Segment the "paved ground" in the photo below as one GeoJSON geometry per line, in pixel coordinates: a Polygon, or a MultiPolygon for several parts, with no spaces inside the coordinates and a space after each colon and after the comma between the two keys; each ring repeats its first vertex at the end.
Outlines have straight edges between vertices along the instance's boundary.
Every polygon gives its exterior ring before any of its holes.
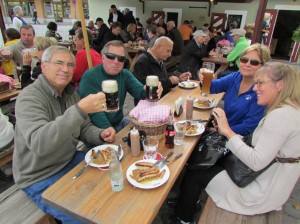
{"type": "MultiPolygon", "coordinates": [[[[283,213],[283,217],[282,224],[300,224],[300,181],[298,181],[294,191],[290,198],[284,207],[283,213]]],[[[173,213],[172,209],[171,209],[164,203],[160,210],[158,215],[153,222],[153,224],[159,224],[163,223],[164,217],[168,215],[173,213]]],[[[12,178],[6,178],[0,174],[0,193],[13,184],[12,178]]],[[[71,24],[58,24],[58,31],[63,38],[64,39],[68,39],[68,31],[71,27],[71,24]]],[[[133,107],[133,98],[129,95],[127,95],[125,104],[124,108],[124,112],[126,116],[133,107]]],[[[33,25],[36,32],[36,36],[44,36],[47,29],[45,24],[33,25]]],[[[180,178],[175,184],[173,188],[168,197],[174,197],[178,194],[180,178]]],[[[3,112],[7,111],[9,109],[14,106],[14,102],[13,102],[6,105],[2,105],[1,108],[3,112]]],[[[299,69],[299,65],[295,66],[299,69]]],[[[8,24],[7,27],[11,27],[8,24]]]]}

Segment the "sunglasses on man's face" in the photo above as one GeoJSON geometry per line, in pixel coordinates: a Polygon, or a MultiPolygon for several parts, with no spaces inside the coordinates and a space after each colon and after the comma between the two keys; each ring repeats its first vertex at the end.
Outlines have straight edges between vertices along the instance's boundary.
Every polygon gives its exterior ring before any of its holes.
{"type": "Polygon", "coordinates": [[[126,58],[125,56],[115,55],[117,54],[111,53],[105,53],[105,55],[108,59],[113,60],[116,58],[117,58],[119,62],[125,62],[126,58]]]}
{"type": "Polygon", "coordinates": [[[250,59],[246,57],[241,57],[240,60],[240,62],[244,64],[248,63],[249,59],[250,61],[250,65],[254,66],[258,66],[259,64],[263,64],[261,62],[255,59],[250,59]]]}

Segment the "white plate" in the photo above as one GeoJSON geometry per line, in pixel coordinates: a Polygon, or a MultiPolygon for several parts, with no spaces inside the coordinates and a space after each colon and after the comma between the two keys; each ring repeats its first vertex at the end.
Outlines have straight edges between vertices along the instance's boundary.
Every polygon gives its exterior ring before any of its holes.
{"type": "Polygon", "coordinates": [[[215,103],[213,102],[212,101],[208,107],[204,107],[197,104],[196,105],[197,99],[193,102],[193,106],[196,108],[201,109],[211,109],[215,107],[215,103]]]}
{"type": "Polygon", "coordinates": [[[199,85],[197,83],[190,81],[189,82],[185,81],[184,82],[180,82],[178,85],[183,88],[192,89],[190,88],[195,88],[199,85]]]}
{"type": "MultiPolygon", "coordinates": [[[[103,150],[107,148],[108,147],[110,147],[116,150],[117,151],[118,151],[118,147],[117,145],[109,144],[103,144],[105,145],[101,145],[93,148],[95,151],[96,153],[99,150],[103,150]]],[[[97,164],[92,162],[90,165],[90,166],[100,168],[105,168],[109,166],[109,163],[105,164],[97,164]]],[[[90,150],[86,153],[85,158],[86,163],[88,163],[91,159],[91,155],[92,149],[90,150]]],[[[121,160],[124,154],[123,149],[122,151],[119,159],[121,160]]]]}
{"type": "Polygon", "coordinates": [[[161,168],[160,171],[165,170],[167,170],[166,171],[162,179],[155,180],[146,182],[144,183],[140,183],[130,177],[131,173],[132,175],[132,170],[136,169],[135,163],[140,162],[149,162],[154,163],[157,161],[155,160],[139,160],[129,166],[126,173],[127,180],[134,186],[143,189],[151,189],[156,188],[164,184],[168,179],[170,175],[170,173],[169,169],[166,165],[161,168]]]}
{"type": "Polygon", "coordinates": [[[197,132],[194,134],[187,134],[186,132],[185,136],[196,136],[201,134],[205,131],[205,127],[200,123],[196,123],[197,127],[197,132]]]}

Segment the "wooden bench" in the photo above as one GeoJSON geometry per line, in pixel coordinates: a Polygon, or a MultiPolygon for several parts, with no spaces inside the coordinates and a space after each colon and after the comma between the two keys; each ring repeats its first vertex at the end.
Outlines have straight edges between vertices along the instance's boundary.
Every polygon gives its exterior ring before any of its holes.
{"type": "Polygon", "coordinates": [[[212,197],[208,197],[200,218],[198,224],[214,224],[218,223],[227,224],[280,224],[281,222],[282,211],[273,211],[265,214],[257,215],[250,216],[237,214],[235,213],[229,212],[220,208],[218,208],[211,198],[212,197]]]}
{"type": "Polygon", "coordinates": [[[18,223],[27,224],[56,224],[56,222],[52,216],[43,212],[42,210],[38,208],[36,204],[29,198],[28,198],[24,192],[17,187],[17,185],[14,185],[8,189],[0,194],[0,223],[15,224],[20,224],[18,223]]]}
{"type": "Polygon", "coordinates": [[[167,61],[164,62],[166,68],[168,72],[172,70],[172,68],[178,65],[180,61],[180,56],[174,56],[170,57],[167,61]]]}
{"type": "Polygon", "coordinates": [[[0,151],[0,167],[1,167],[6,164],[12,161],[13,150],[14,148],[14,144],[10,144],[9,146],[4,149],[0,151]]]}

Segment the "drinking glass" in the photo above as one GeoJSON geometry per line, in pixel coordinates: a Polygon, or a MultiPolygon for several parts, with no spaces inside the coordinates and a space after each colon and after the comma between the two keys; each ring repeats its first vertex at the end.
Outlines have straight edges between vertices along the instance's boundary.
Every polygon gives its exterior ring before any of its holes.
{"type": "Polygon", "coordinates": [[[115,112],[119,110],[119,106],[118,91],[118,85],[116,80],[106,80],[102,82],[102,90],[104,93],[106,97],[107,112],[115,112]]]}
{"type": "Polygon", "coordinates": [[[174,144],[177,145],[181,145],[183,144],[183,140],[185,136],[186,130],[186,123],[184,122],[179,122],[174,125],[175,127],[175,133],[174,144]]]}
{"type": "Polygon", "coordinates": [[[159,143],[157,139],[152,138],[148,138],[144,140],[143,139],[144,156],[145,159],[156,159],[157,155],[158,145],[159,143]]]}
{"type": "Polygon", "coordinates": [[[159,79],[158,76],[151,75],[146,77],[146,90],[147,100],[151,102],[154,102],[158,100],[157,90],[158,90],[159,79]]]}
{"type": "Polygon", "coordinates": [[[211,83],[213,79],[214,76],[215,64],[210,62],[204,62],[202,66],[202,69],[200,69],[200,73],[201,73],[203,77],[202,88],[202,96],[208,97],[210,93],[210,89],[211,83]]]}

